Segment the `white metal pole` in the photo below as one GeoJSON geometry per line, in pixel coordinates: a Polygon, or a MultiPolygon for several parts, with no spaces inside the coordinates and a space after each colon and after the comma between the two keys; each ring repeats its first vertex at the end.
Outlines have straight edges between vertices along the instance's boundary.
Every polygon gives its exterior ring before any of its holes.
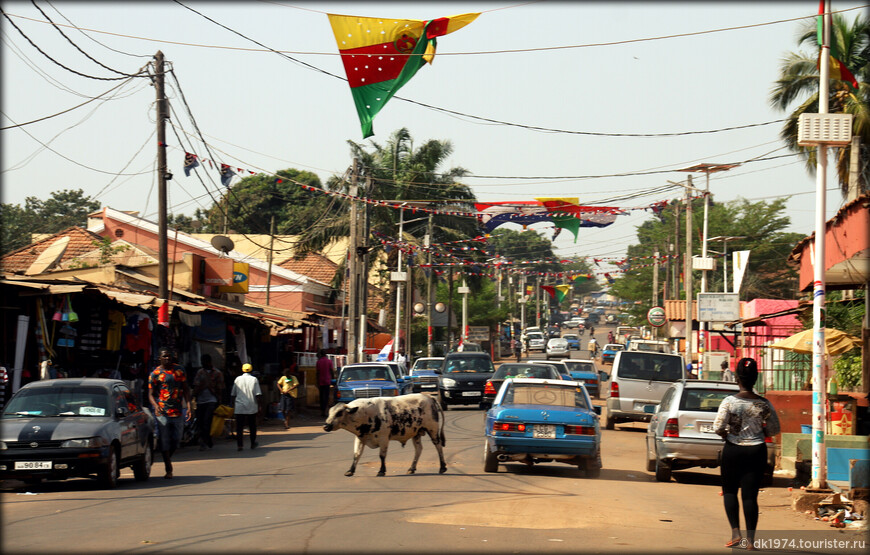
{"type": "Polygon", "coordinates": [[[526,277],[524,273],[520,279],[520,284],[521,292],[520,290],[521,310],[521,330],[524,330],[526,327],[526,294],[525,296],[526,288],[526,277]]]}
{"type": "MultiPolygon", "coordinates": [[[[826,425],[825,410],[825,308],[826,295],[825,272],[826,192],[827,146],[823,143],[819,143],[817,153],[815,226],[813,309],[813,396],[812,415],[813,421],[811,477],[811,487],[817,489],[826,488],[826,475],[825,430],[826,425]]],[[[823,24],[823,37],[820,60],[819,114],[828,114],[829,78],[829,43],[831,18],[830,13],[830,0],[826,0],[823,24]]]]}
{"type": "Polygon", "coordinates": [[[464,346],[467,341],[468,323],[467,317],[468,307],[468,289],[466,281],[463,275],[462,312],[462,333],[461,331],[462,343],[464,346]]]}
{"type": "Polygon", "coordinates": [[[723,290],[726,294],[728,291],[728,264],[727,247],[727,243],[728,239],[726,237],[723,241],[723,267],[724,271],[723,284],[723,290]]]}
{"type": "MultiPolygon", "coordinates": [[[[710,170],[706,171],[706,180],[704,196],[704,210],[703,227],[702,250],[701,256],[705,263],[707,258],[708,224],[709,202],[709,180],[710,170]]],[[[699,357],[698,376],[699,379],[705,379],[704,372],[707,371],[704,365],[704,354],[706,350],[706,321],[699,321],[699,340],[698,353],[699,357]]],[[[701,279],[700,292],[705,293],[707,285],[707,270],[703,269],[701,279]]]]}
{"type": "MultiPolygon", "coordinates": [[[[401,309],[403,297],[402,280],[397,281],[396,298],[396,315],[393,342],[393,347],[394,359],[398,350],[401,322],[401,309]]],[[[404,208],[400,208],[400,216],[398,240],[400,244],[403,240],[404,208]]],[[[399,247],[397,269],[397,273],[401,273],[402,269],[402,251],[399,247]]]]}

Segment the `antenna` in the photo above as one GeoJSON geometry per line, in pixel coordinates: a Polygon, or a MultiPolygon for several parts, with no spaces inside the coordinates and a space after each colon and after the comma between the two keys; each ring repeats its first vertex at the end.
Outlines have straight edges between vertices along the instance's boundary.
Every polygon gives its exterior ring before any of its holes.
{"type": "Polygon", "coordinates": [[[213,247],[217,249],[226,255],[227,254],[234,249],[234,242],[228,237],[221,235],[215,235],[210,241],[213,247]]]}

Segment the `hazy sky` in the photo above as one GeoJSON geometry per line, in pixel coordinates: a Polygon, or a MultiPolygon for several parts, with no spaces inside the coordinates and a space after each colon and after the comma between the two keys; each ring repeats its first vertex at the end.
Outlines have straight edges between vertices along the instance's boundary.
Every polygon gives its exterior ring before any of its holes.
{"type": "MultiPolygon", "coordinates": [[[[452,141],[454,152],[443,169],[459,166],[471,172],[466,180],[482,201],[531,200],[538,196],[571,196],[585,203],[639,194],[686,178],[680,171],[616,177],[605,176],[681,169],[701,162],[734,163],[766,158],[709,178],[716,201],[770,199],[787,195],[791,230],[808,234],[813,230],[815,180],[779,140],[780,122],[787,115],[770,107],[768,100],[783,54],[797,49],[798,30],[815,16],[819,2],[530,2],[193,2],[185,4],[229,28],[304,64],[270,51],[170,1],[130,2],[36,2],[53,21],[89,31],[61,27],[77,46],[104,65],[124,73],[135,73],[160,49],[171,64],[191,112],[217,161],[255,172],[295,168],[313,171],[323,179],[343,173],[351,162],[347,140],[363,141],[348,84],[323,72],[345,77],[326,13],[424,20],[470,12],[483,12],[471,25],[439,39],[434,65],[423,67],[397,96],[466,115],[462,116],[393,98],[374,120],[374,140],[383,144],[394,130],[407,126],[417,145],[432,138],[452,141]],[[666,137],[601,136],[698,132],[746,126],[738,130],[666,137]],[[506,125],[468,116],[516,124],[506,125]]],[[[154,89],[148,80],[93,80],[62,68],[35,49],[4,18],[2,26],[2,126],[24,123],[66,110],[121,84],[117,90],[68,113],[2,133],[3,203],[22,203],[27,195],[45,199],[55,190],[80,188],[105,206],[137,212],[156,221],[154,89]]],[[[183,143],[168,128],[171,212],[189,214],[212,203],[201,181],[182,172],[184,150],[206,156],[176,85],[169,79],[168,94],[183,143]]],[[[3,9],[30,39],[59,64],[94,77],[118,77],[75,50],[30,2],[3,2],[3,9]]],[[[635,228],[651,215],[635,210],[606,229],[582,229],[577,242],[566,232],[556,242],[560,256],[620,256],[636,239],[635,228]]],[[[607,203],[624,208],[641,207],[682,193],[667,191],[607,203]]],[[[828,217],[842,204],[834,172],[829,170],[828,217]]],[[[214,193],[220,186],[216,170],[209,170],[205,186],[214,193]]],[[[861,2],[833,2],[833,11],[861,7],[861,2]]],[[[695,184],[704,185],[703,174],[695,174],[695,184]]],[[[861,11],[845,12],[853,20],[861,11]]]]}

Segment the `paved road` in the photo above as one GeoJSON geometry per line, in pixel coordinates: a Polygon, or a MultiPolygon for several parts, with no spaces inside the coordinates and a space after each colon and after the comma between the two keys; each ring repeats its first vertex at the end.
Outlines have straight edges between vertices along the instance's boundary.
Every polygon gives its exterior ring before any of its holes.
{"type": "MultiPolygon", "coordinates": [[[[716,470],[675,472],[676,481],[662,485],[643,469],[643,426],[634,423],[603,434],[603,470],[599,479],[587,479],[574,467],[549,463],[528,468],[521,464],[501,465],[497,474],[483,473],[483,412],[471,407],[447,411],[446,439],[447,474],[439,476],[437,456],[431,444],[425,444],[417,475],[406,475],[414,449],[391,443],[387,477],[377,478],[378,453],[367,449],[354,477],[342,476],[350,463],[353,439],[346,431],[323,433],[320,419],[310,416],[298,420],[289,432],[274,423],[261,434],[261,449],[236,452],[233,440],[220,440],[214,450],[203,453],[188,447],[176,453],[174,480],[163,480],[159,461],[149,482],[139,484],[126,469],[118,489],[104,492],[90,479],[5,488],[0,495],[3,506],[3,553],[132,552],[388,552],[573,553],[580,552],[719,551],[729,532],[722,509],[716,470]]],[[[826,530],[822,525],[790,510],[785,483],[760,494],[762,528],[826,530]]]]}

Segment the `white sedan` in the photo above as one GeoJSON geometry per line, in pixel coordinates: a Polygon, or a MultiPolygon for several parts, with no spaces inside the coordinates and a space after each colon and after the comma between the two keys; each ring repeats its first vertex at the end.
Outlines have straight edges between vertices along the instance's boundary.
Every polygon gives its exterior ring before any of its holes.
{"type": "Polygon", "coordinates": [[[570,356],[568,341],[561,337],[549,339],[546,346],[546,358],[549,359],[552,357],[566,357],[570,356]]]}

